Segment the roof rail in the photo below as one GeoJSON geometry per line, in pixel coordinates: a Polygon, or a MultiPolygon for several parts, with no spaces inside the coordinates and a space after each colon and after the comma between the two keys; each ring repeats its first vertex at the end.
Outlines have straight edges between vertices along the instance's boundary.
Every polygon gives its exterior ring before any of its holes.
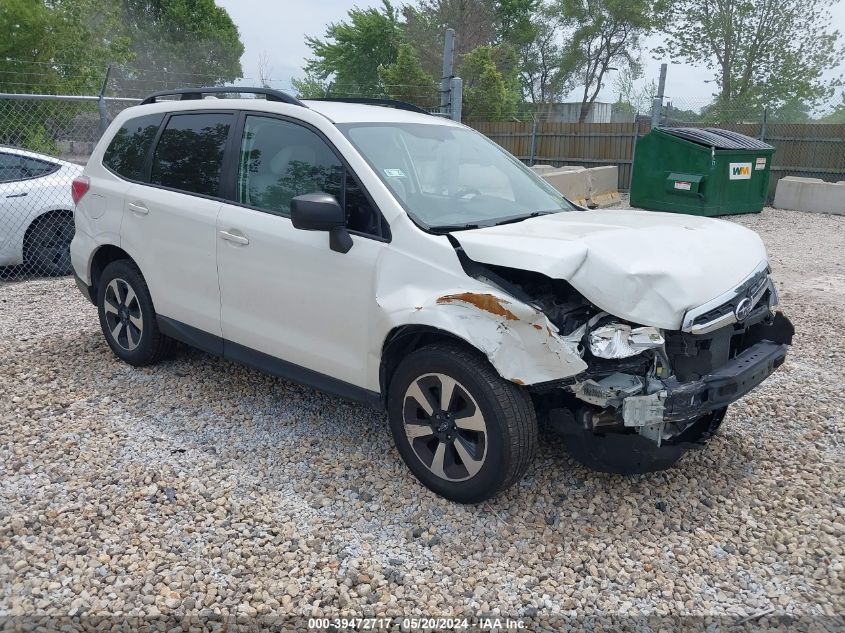
{"type": "Polygon", "coordinates": [[[161,97],[168,97],[179,96],[179,100],[201,100],[205,94],[229,94],[233,93],[263,95],[266,100],[286,103],[306,107],[301,101],[290,95],[281,91],[262,87],[217,86],[213,87],[206,87],[175,89],[156,92],[151,94],[141,101],[140,105],[155,103],[161,97]]]}
{"type": "Polygon", "coordinates": [[[397,100],[382,98],[352,97],[325,97],[321,98],[307,99],[314,101],[339,102],[382,106],[429,115],[432,113],[418,106],[405,102],[397,100]]]}

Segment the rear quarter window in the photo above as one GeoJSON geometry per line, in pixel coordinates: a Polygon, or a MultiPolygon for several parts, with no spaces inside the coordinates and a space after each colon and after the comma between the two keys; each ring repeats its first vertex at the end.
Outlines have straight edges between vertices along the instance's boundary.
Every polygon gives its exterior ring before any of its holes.
{"type": "Polygon", "coordinates": [[[140,181],[144,180],[144,162],[165,114],[153,114],[127,120],[114,136],[103,157],[103,164],[111,171],[129,180],[140,181]]]}

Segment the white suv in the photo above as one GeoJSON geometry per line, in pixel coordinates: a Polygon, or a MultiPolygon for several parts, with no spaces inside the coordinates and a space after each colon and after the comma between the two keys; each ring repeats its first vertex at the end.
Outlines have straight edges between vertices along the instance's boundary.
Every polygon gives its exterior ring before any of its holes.
{"type": "Polygon", "coordinates": [[[104,335],[115,354],[132,365],[146,365],[164,358],[176,340],[336,394],[386,408],[396,446],[412,472],[430,489],[454,501],[479,502],[510,486],[526,472],[536,447],[538,418],[562,435],[569,451],[589,466],[612,472],[636,472],[669,467],[688,447],[702,444],[722,422],[727,405],[751,390],[783,363],[793,327],[779,311],[763,245],[757,235],[732,223],[681,215],[628,210],[585,210],[572,204],[508,153],[472,129],[399,103],[366,104],[325,100],[302,101],[268,89],[188,89],[153,96],[115,118],[74,187],[78,198],[72,260],[80,289],[97,306],[104,335]],[[230,98],[245,91],[265,98],[230,98]]]}

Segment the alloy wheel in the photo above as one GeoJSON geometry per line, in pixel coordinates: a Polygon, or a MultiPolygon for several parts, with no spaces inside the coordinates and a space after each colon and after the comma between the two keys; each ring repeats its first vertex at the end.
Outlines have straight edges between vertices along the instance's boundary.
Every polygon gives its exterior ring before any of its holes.
{"type": "Polygon", "coordinates": [[[107,286],[104,298],[104,309],[106,322],[112,338],[122,349],[132,352],[140,343],[143,331],[143,317],[140,304],[136,293],[129,283],[120,278],[115,278],[107,286]]]}
{"type": "Polygon", "coordinates": [[[403,408],[403,419],[405,434],[415,455],[433,474],[445,480],[455,482],[468,480],[475,476],[484,464],[487,452],[487,426],[481,410],[476,401],[465,387],[453,378],[441,373],[431,373],[420,376],[411,383],[405,394],[403,408]]]}

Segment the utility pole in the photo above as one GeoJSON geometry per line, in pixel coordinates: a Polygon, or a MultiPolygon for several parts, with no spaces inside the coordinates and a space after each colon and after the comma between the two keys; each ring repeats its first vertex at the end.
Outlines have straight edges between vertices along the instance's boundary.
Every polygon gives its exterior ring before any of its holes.
{"type": "Polygon", "coordinates": [[[667,63],[661,64],[658,88],[658,94],[653,98],[652,111],[652,121],[651,125],[652,129],[656,128],[660,126],[661,113],[663,102],[667,72],[667,63]]]}
{"type": "Polygon", "coordinates": [[[105,98],[108,87],[109,80],[112,69],[111,63],[107,68],[103,82],[98,97],[98,110],[99,114],[98,137],[104,133],[110,122],[110,120],[106,106],[105,98]]]}
{"type": "Polygon", "coordinates": [[[445,30],[442,75],[440,86],[440,106],[441,114],[445,116],[450,116],[450,112],[452,100],[451,87],[451,81],[454,74],[453,66],[454,64],[454,51],[455,31],[451,27],[445,30]]]}
{"type": "Polygon", "coordinates": [[[459,77],[453,77],[450,82],[450,94],[451,98],[450,107],[450,116],[453,121],[461,122],[462,114],[463,84],[463,80],[459,77]]]}

